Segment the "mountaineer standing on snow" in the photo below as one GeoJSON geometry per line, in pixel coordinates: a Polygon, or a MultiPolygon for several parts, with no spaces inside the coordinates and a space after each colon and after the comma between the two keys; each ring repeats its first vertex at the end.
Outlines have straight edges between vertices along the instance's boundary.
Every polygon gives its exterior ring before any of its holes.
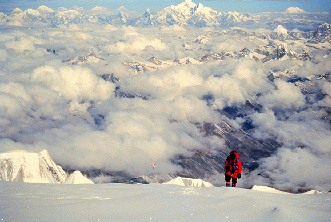
{"type": "Polygon", "coordinates": [[[226,160],[224,169],[225,173],[225,179],[227,188],[228,187],[230,187],[230,182],[232,177],[232,187],[236,187],[237,179],[237,178],[240,179],[241,177],[242,165],[240,160],[239,159],[239,154],[235,151],[231,151],[226,160]]]}

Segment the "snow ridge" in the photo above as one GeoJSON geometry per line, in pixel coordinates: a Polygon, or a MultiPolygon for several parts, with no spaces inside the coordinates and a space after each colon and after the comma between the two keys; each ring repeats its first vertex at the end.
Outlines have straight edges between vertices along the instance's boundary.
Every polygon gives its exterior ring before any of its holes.
{"type": "Polygon", "coordinates": [[[197,5],[190,0],[186,0],[176,6],[172,5],[158,12],[154,13],[148,9],[145,13],[139,16],[122,7],[112,12],[103,7],[96,6],[91,11],[86,11],[79,9],[64,9],[55,11],[52,9],[45,6],[41,6],[36,10],[29,9],[25,11],[16,8],[10,15],[1,15],[0,20],[0,24],[21,26],[26,25],[47,25],[56,26],[81,23],[100,22],[115,25],[126,25],[144,27],[148,26],[167,25],[175,25],[199,27],[226,26],[248,21],[248,16],[235,12],[223,13],[204,6],[200,3],[197,5]]]}
{"type": "Polygon", "coordinates": [[[211,183],[204,181],[200,179],[196,179],[188,178],[177,177],[177,178],[171,180],[171,181],[164,183],[165,184],[171,184],[183,186],[187,186],[204,187],[213,187],[213,185],[211,183]]]}

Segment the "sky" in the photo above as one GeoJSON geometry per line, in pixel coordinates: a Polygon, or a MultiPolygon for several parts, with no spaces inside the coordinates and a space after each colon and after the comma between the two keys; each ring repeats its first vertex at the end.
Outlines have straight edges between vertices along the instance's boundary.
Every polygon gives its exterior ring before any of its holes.
{"type": "MultiPolygon", "coordinates": [[[[72,8],[70,7],[77,6],[82,7],[85,9],[90,9],[96,6],[101,6],[105,7],[109,10],[114,10],[121,6],[125,7],[131,11],[137,11],[140,13],[144,12],[148,8],[153,11],[159,11],[171,5],[177,5],[185,0],[165,0],[161,1],[147,0],[124,0],[120,1],[116,0],[98,0],[94,1],[82,0],[66,0],[68,1],[60,0],[0,0],[0,11],[6,14],[10,13],[13,9],[18,8],[25,10],[29,8],[36,9],[39,5],[44,5],[54,9],[61,7],[72,8]]],[[[281,1],[269,0],[264,1],[244,0],[240,1],[236,0],[229,1],[217,0],[192,0],[196,4],[200,3],[215,10],[224,12],[233,11],[244,13],[273,12],[280,12],[284,11],[289,7],[298,7],[308,12],[323,12],[325,11],[331,13],[331,0],[294,0],[296,1],[286,0],[281,1]]]]}

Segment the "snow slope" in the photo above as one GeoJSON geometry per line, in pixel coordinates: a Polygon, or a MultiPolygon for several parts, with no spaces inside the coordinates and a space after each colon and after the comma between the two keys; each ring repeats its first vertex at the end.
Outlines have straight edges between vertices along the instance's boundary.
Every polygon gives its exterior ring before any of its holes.
{"type": "Polygon", "coordinates": [[[280,194],[237,188],[215,187],[189,187],[161,184],[136,185],[126,184],[103,184],[87,185],[41,184],[12,183],[0,181],[0,220],[13,222],[20,221],[310,221],[329,221],[331,215],[330,210],[331,200],[329,192],[316,195],[280,194]]]}

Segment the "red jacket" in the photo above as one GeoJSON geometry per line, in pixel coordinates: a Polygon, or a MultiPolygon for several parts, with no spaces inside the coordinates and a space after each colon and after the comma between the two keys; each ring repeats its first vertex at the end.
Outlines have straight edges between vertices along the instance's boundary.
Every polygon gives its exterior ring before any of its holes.
{"type": "Polygon", "coordinates": [[[225,162],[225,164],[224,168],[225,174],[230,175],[235,174],[235,175],[242,172],[242,165],[240,160],[239,159],[239,154],[237,152],[233,151],[227,158],[225,162]]]}

